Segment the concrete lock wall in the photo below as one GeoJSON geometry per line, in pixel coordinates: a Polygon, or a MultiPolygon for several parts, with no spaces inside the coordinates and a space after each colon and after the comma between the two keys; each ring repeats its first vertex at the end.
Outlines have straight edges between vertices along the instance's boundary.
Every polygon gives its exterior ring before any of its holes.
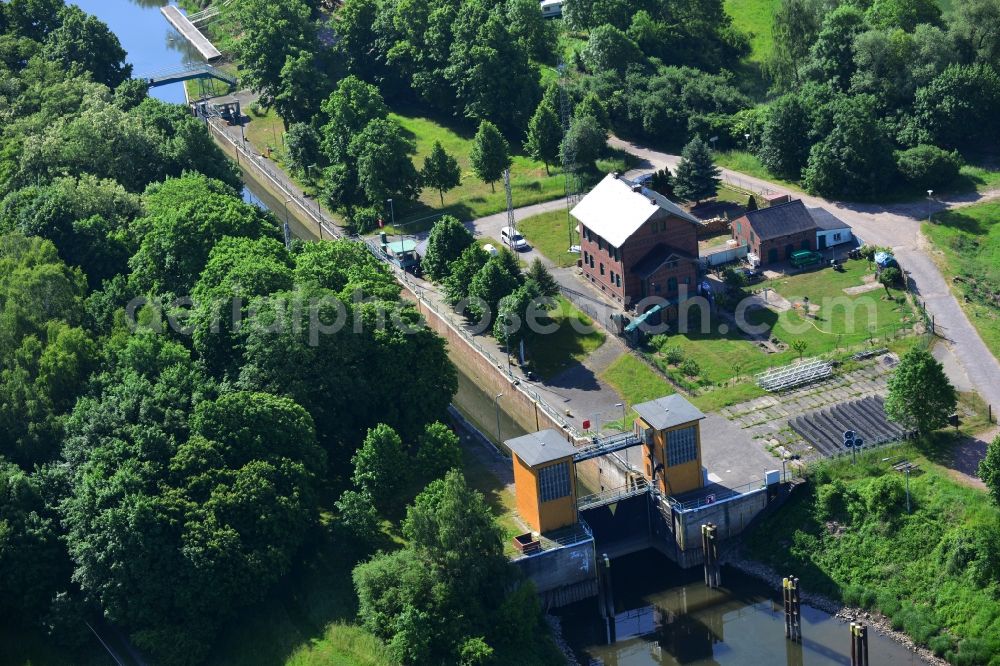
{"type": "Polygon", "coordinates": [[[675,535],[680,548],[690,554],[698,550],[697,561],[701,562],[701,524],[714,523],[718,529],[717,533],[720,538],[726,539],[740,534],[753,518],[767,506],[767,490],[761,489],[716,504],[712,504],[692,510],[674,513],[675,535]]]}
{"type": "Polygon", "coordinates": [[[593,540],[588,540],[575,545],[544,551],[540,553],[515,560],[514,563],[526,577],[534,583],[537,591],[540,595],[560,589],[596,580],[597,572],[593,540]]]}
{"type": "MultiPolygon", "coordinates": [[[[488,394],[504,393],[503,409],[524,431],[531,432],[546,429],[553,429],[563,433],[567,440],[578,446],[590,444],[589,438],[578,437],[571,431],[564,428],[562,422],[558,421],[535,400],[513,383],[509,375],[490,358],[471,345],[465,335],[416,295],[406,284],[402,283],[402,296],[415,303],[430,328],[445,339],[450,360],[488,394]]],[[[595,491],[623,486],[627,482],[622,468],[610,460],[599,458],[576,465],[576,473],[582,482],[595,491]]]]}

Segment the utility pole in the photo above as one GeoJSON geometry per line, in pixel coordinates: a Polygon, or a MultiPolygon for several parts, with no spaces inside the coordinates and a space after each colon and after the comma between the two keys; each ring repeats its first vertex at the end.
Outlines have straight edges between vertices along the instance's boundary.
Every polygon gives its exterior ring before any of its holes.
{"type": "Polygon", "coordinates": [[[928,218],[927,220],[930,224],[932,220],[933,204],[933,195],[934,189],[927,189],[928,201],[928,218]]]}
{"type": "Polygon", "coordinates": [[[512,200],[512,194],[510,176],[510,169],[505,169],[503,174],[507,208],[507,224],[510,228],[512,233],[508,240],[512,252],[515,248],[516,224],[512,200]]]}

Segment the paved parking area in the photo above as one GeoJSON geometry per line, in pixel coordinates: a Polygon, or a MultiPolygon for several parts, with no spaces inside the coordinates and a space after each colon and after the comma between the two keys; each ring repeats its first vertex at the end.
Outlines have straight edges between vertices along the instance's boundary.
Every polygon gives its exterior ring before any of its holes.
{"type": "Polygon", "coordinates": [[[702,465],[707,470],[709,482],[733,489],[751,482],[761,481],[766,471],[781,468],[781,461],[765,449],[764,443],[753,438],[747,430],[741,428],[735,421],[731,421],[717,413],[713,413],[706,416],[701,425],[702,449],[702,465]]]}

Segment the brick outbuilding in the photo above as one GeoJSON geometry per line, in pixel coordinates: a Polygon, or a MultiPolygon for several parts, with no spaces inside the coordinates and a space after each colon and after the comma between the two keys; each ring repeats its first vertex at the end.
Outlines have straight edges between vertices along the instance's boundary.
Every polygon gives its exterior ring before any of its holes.
{"type": "Polygon", "coordinates": [[[789,260],[793,252],[801,250],[815,250],[817,243],[817,223],[800,199],[749,212],[732,222],[732,234],[737,243],[748,246],[748,258],[752,264],[758,264],[762,267],[789,260]]]}

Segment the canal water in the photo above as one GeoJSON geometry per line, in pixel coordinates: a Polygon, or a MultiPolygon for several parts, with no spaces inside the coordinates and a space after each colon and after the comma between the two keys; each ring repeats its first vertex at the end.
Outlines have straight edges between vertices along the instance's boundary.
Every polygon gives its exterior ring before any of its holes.
{"type": "MultiPolygon", "coordinates": [[[[615,561],[612,570],[616,609],[616,643],[607,644],[607,626],[597,613],[596,603],[588,600],[562,611],[564,634],[583,664],[617,666],[798,664],[804,666],[849,664],[847,625],[825,613],[803,606],[803,642],[800,647],[785,642],[779,596],[758,581],[731,570],[723,570],[723,589],[706,590],[698,570],[684,572],[657,553],[646,552],[615,561]]],[[[159,11],[165,0],[72,0],[76,5],[105,21],[118,36],[137,75],[148,74],[203,60],[168,24],[159,11]]],[[[526,433],[503,411],[503,399],[485,393],[475,378],[459,372],[459,388],[454,405],[491,440],[500,441],[526,433]]],[[[870,633],[871,662],[882,665],[916,664],[920,661],[903,647],[874,633],[870,633]]],[[[282,202],[263,190],[251,186],[244,189],[244,199],[283,215],[282,202]]],[[[184,88],[179,84],[154,89],[150,94],[169,103],[185,103],[184,88]]]]}
{"type": "MultiPolygon", "coordinates": [[[[617,641],[608,645],[608,626],[597,614],[596,599],[580,602],[561,611],[563,633],[581,664],[592,666],[646,666],[775,665],[826,666],[849,664],[850,638],[848,624],[828,614],[804,605],[802,609],[802,644],[786,641],[781,596],[759,580],[725,567],[722,572],[723,588],[712,590],[705,587],[701,569],[682,570],[657,552],[647,551],[613,561],[612,578],[616,615],[614,623],[617,641]]],[[[897,666],[922,663],[918,657],[898,643],[869,630],[869,656],[872,664],[897,666]]]]}

